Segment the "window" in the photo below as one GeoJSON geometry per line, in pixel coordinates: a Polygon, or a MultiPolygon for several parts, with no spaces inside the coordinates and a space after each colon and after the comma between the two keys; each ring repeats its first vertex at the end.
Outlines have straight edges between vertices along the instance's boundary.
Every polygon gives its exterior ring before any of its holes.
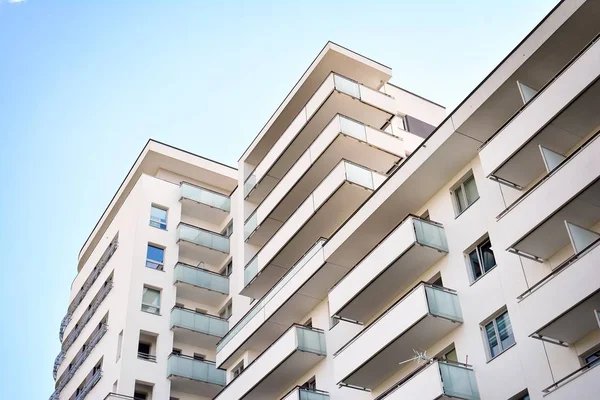
{"type": "Polygon", "coordinates": [[[454,186],[451,192],[453,199],[455,210],[457,216],[463,212],[472,204],[479,198],[478,192],[472,171],[469,175],[454,186]]]}
{"type": "Polygon", "coordinates": [[[143,291],[142,304],[142,308],[141,306],[142,311],[143,311],[155,314],[160,314],[160,290],[154,289],[148,287],[144,287],[143,291]]]}
{"type": "Polygon", "coordinates": [[[458,358],[457,353],[455,348],[453,348],[449,351],[448,351],[443,355],[443,359],[448,361],[457,362],[458,362],[458,358]]]}
{"type": "Polygon", "coordinates": [[[182,354],[182,350],[177,348],[173,348],[172,350],[172,354],[176,355],[180,355],[182,354]]]}
{"type": "Polygon", "coordinates": [[[311,328],[313,327],[312,324],[312,318],[310,318],[302,325],[305,327],[311,328]]]}
{"type": "Polygon", "coordinates": [[[224,276],[230,276],[232,272],[232,261],[229,261],[225,267],[221,270],[220,274],[224,276]]]}
{"type": "Polygon", "coordinates": [[[196,308],[195,311],[196,313],[207,314],[207,310],[206,309],[196,308]]]}
{"type": "Polygon", "coordinates": [[[398,114],[397,115],[397,127],[404,131],[408,131],[406,121],[406,116],[398,114]]]}
{"type": "Polygon", "coordinates": [[[594,349],[592,354],[588,353],[588,355],[584,356],[582,362],[583,360],[584,365],[587,365],[589,369],[590,368],[596,365],[600,364],[600,348],[596,348],[594,352],[594,349]]]}
{"type": "Polygon", "coordinates": [[[164,264],[164,249],[154,245],[148,244],[147,249],[147,254],[146,267],[153,269],[159,270],[163,270],[164,264]]]}
{"type": "Polygon", "coordinates": [[[505,311],[501,314],[492,320],[483,327],[484,335],[486,340],[489,360],[500,354],[515,344],[515,341],[508,313],[509,312],[505,311]]]}
{"type": "Polygon", "coordinates": [[[165,230],[167,229],[167,210],[161,207],[152,204],[151,209],[150,222],[150,226],[165,230]]]}
{"type": "Polygon", "coordinates": [[[233,379],[234,379],[242,373],[244,369],[244,363],[242,360],[232,371],[232,375],[233,379]]]}
{"type": "Polygon", "coordinates": [[[204,361],[206,358],[207,357],[203,354],[198,353],[194,353],[193,358],[196,360],[204,361]]]}
{"type": "Polygon", "coordinates": [[[221,233],[223,236],[230,237],[233,232],[233,220],[232,220],[221,233]]]}
{"type": "Polygon", "coordinates": [[[316,377],[314,376],[311,378],[301,386],[304,390],[305,389],[313,391],[316,391],[317,387],[316,386],[316,377]]]}
{"type": "Polygon", "coordinates": [[[138,391],[134,392],[134,400],[146,400],[147,398],[147,393],[141,392],[136,392],[138,391]]]}
{"type": "Polygon", "coordinates": [[[119,334],[118,338],[117,349],[117,354],[116,358],[117,362],[120,358],[121,354],[122,343],[123,337],[123,332],[122,330],[119,334]]]}
{"type": "Polygon", "coordinates": [[[219,312],[219,316],[223,319],[229,319],[229,318],[232,314],[232,303],[230,300],[219,312]]]}
{"type": "Polygon", "coordinates": [[[473,249],[467,256],[470,268],[472,281],[475,281],[488,272],[496,266],[496,262],[491,243],[488,237],[473,249]]]}

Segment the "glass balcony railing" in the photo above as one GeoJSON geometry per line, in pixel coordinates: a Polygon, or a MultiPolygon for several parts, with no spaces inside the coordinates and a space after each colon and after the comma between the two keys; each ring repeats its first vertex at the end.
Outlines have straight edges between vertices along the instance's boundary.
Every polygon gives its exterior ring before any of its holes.
{"type": "Polygon", "coordinates": [[[474,373],[472,369],[462,365],[438,361],[438,363],[443,384],[445,396],[446,395],[453,398],[472,400],[479,400],[480,398],[474,373]]]}
{"type": "Polygon", "coordinates": [[[180,223],[178,229],[178,239],[228,254],[230,250],[230,242],[228,237],[197,227],[183,223],[180,223]]]}
{"type": "Polygon", "coordinates": [[[229,197],[220,193],[204,188],[186,182],[182,182],[180,186],[180,194],[181,198],[188,199],[215,208],[228,212],[230,211],[231,206],[229,197]]]}
{"type": "Polygon", "coordinates": [[[351,182],[358,184],[362,186],[373,190],[374,188],[373,175],[372,171],[345,160],[346,179],[351,182]]]}
{"type": "Polygon", "coordinates": [[[462,314],[458,296],[455,291],[450,289],[426,284],[425,289],[430,314],[437,316],[447,318],[453,321],[462,321],[462,314]]]}
{"type": "Polygon", "coordinates": [[[57,381],[55,391],[53,395],[57,397],[75,374],[97,344],[104,335],[108,328],[105,323],[101,323],[92,334],[88,340],[72,361],[69,369],[65,371],[57,381]]]}
{"type": "Polygon", "coordinates": [[[82,287],[69,305],[66,314],[61,322],[59,333],[59,338],[62,343],[65,330],[71,320],[72,315],[77,307],[82,301],[95,281],[118,247],[118,232],[100,258],[100,259],[82,286],[82,287]]]}
{"type": "Polygon", "coordinates": [[[98,383],[102,376],[102,372],[99,368],[96,371],[89,375],[83,387],[74,394],[69,400],[82,400],[86,398],[89,393],[94,387],[98,383]]]}
{"type": "Polygon", "coordinates": [[[187,329],[196,332],[219,337],[223,337],[228,331],[228,321],[215,316],[214,316],[189,310],[184,308],[174,307],[171,312],[171,318],[170,323],[171,328],[176,327],[187,329]]]}
{"type": "MultiPolygon", "coordinates": [[[[280,291],[307,263],[324,245],[326,243],[326,239],[320,239],[272,288],[271,290],[264,295],[252,309],[243,316],[240,320],[222,339],[217,346],[217,352],[222,350],[232,338],[240,332],[252,319],[256,315],[265,308],[265,307],[280,291]]],[[[252,267],[252,265],[247,265],[245,272],[245,283],[248,275],[256,274],[256,267],[252,267]]]]}
{"type": "Polygon", "coordinates": [[[255,210],[253,213],[244,224],[244,240],[247,240],[256,229],[257,227],[257,214],[255,210]]]}
{"type": "Polygon", "coordinates": [[[279,400],[329,400],[329,393],[321,390],[313,389],[309,389],[302,387],[296,386],[279,400]]]}
{"type": "Polygon", "coordinates": [[[429,363],[423,364],[379,396],[374,400],[386,400],[410,398],[412,394],[422,389],[418,386],[427,385],[432,388],[438,387],[441,380],[441,390],[440,397],[447,398],[453,398],[467,400],[480,400],[480,397],[474,373],[470,365],[448,361],[437,360],[433,360],[429,363]],[[427,376],[420,379],[414,379],[417,375],[426,374],[427,376]]]}
{"type": "Polygon", "coordinates": [[[302,388],[298,390],[298,396],[299,400],[329,400],[330,397],[328,392],[314,390],[304,389],[303,390],[302,388]]]}
{"type": "Polygon", "coordinates": [[[94,314],[102,302],[108,295],[113,285],[112,281],[108,279],[92,301],[89,308],[84,312],[71,332],[65,339],[61,347],[61,350],[55,360],[53,371],[54,376],[56,376],[58,369],[63,361],[68,350],[73,344],[94,314]]]}
{"type": "Polygon", "coordinates": [[[420,244],[434,248],[444,252],[449,252],[447,241],[444,229],[442,225],[431,221],[415,218],[413,218],[413,222],[417,241],[420,244]]]}
{"type": "MultiPolygon", "coordinates": [[[[357,99],[369,102],[368,98],[373,98],[373,96],[379,96],[387,98],[391,98],[391,96],[367,87],[357,82],[343,76],[332,73],[333,77],[333,85],[332,89],[344,93],[357,99]]],[[[244,197],[247,197],[257,185],[264,175],[257,178],[256,170],[260,169],[258,165],[246,179],[244,183],[244,197]]],[[[359,134],[358,126],[351,126],[348,124],[344,133],[351,135],[354,133],[359,134]]],[[[320,93],[320,89],[325,85],[331,85],[331,81],[328,77],[315,93],[320,93]]],[[[290,136],[286,135],[287,131],[280,137],[290,140],[290,136]]],[[[262,162],[266,160],[273,160],[273,157],[268,157],[268,152],[262,162]]],[[[320,107],[314,107],[313,114],[320,107]]],[[[306,109],[304,109],[298,114],[306,113],[306,109]]],[[[315,114],[307,115],[308,120],[315,114]]],[[[276,145],[271,148],[281,148],[276,145]]],[[[267,167],[262,169],[267,170],[271,167],[267,167]]],[[[311,103],[312,97],[307,103],[311,103]]]]}
{"type": "Polygon", "coordinates": [[[297,326],[297,349],[302,351],[314,353],[320,355],[326,355],[326,345],[325,336],[323,331],[305,327],[301,326],[297,326]]]}
{"type": "Polygon", "coordinates": [[[221,386],[225,386],[226,382],[226,371],[217,369],[214,363],[204,360],[195,359],[191,357],[175,354],[171,354],[168,359],[168,364],[167,369],[169,377],[180,377],[221,386]]]}
{"type": "Polygon", "coordinates": [[[177,263],[174,269],[174,283],[178,283],[180,282],[188,284],[227,295],[229,292],[229,278],[207,270],[182,263],[177,263]]]}

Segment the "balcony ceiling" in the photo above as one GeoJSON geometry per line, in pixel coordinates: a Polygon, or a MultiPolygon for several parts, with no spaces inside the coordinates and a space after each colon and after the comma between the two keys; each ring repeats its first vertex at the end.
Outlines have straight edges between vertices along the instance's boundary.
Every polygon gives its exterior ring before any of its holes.
{"type": "Polygon", "coordinates": [[[402,254],[378,276],[370,282],[335,314],[339,316],[364,323],[368,321],[397,295],[409,287],[428,269],[447,254],[430,247],[422,246],[415,243],[402,254]]]}
{"type": "Polygon", "coordinates": [[[600,103],[600,80],[593,85],[584,92],[570,105],[564,110],[546,126],[529,142],[501,166],[493,175],[517,184],[523,187],[527,187],[536,178],[545,174],[546,170],[538,146],[541,145],[553,151],[564,155],[589,134],[596,131],[600,125],[600,114],[596,106],[600,103]]]}
{"type": "Polygon", "coordinates": [[[598,291],[585,300],[572,308],[547,325],[536,332],[539,335],[561,341],[572,345],[593,331],[599,328],[597,319],[594,314],[594,310],[600,310],[600,291],[598,291]]]}
{"type": "Polygon", "coordinates": [[[342,47],[332,42],[328,42],[289,93],[275,112],[267,122],[242,156],[241,160],[254,164],[258,163],[278,139],[290,123],[305,105],[330,72],[335,72],[357,81],[371,88],[378,89],[391,78],[391,69],[385,66],[342,47]]]}
{"type": "Polygon", "coordinates": [[[352,373],[342,380],[343,383],[371,389],[375,388],[387,378],[401,369],[400,362],[411,359],[415,355],[413,350],[422,351],[427,350],[459,325],[443,318],[437,318],[427,313],[427,315],[398,337],[352,373]]]}
{"type": "Polygon", "coordinates": [[[588,229],[594,226],[600,219],[600,180],[596,180],[591,186],[582,193],[577,196],[522,239],[511,247],[515,249],[544,259],[548,259],[563,247],[569,245],[570,241],[567,231],[564,224],[565,220],[588,229]]]}
{"type": "Polygon", "coordinates": [[[463,123],[456,127],[458,132],[468,135],[483,142],[489,138],[494,132],[518,110],[523,104],[516,82],[519,81],[536,90],[540,89],[551,79],[600,31],[600,27],[597,22],[600,18],[600,2],[594,1],[587,1],[538,48],[478,109],[463,123]]]}

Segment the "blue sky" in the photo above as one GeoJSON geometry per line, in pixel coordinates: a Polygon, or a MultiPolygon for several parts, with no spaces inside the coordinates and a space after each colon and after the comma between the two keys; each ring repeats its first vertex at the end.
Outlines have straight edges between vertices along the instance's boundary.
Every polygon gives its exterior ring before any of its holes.
{"type": "Polygon", "coordinates": [[[0,239],[4,249],[0,271],[0,300],[3,306],[0,334],[0,399],[45,399],[53,390],[52,363],[59,350],[58,328],[67,306],[70,284],[75,275],[78,251],[149,137],[233,165],[328,39],[394,68],[393,83],[447,106],[450,112],[554,6],[557,0],[456,1],[397,0],[265,2],[151,1],[102,1],[0,0],[0,218],[0,239]]]}

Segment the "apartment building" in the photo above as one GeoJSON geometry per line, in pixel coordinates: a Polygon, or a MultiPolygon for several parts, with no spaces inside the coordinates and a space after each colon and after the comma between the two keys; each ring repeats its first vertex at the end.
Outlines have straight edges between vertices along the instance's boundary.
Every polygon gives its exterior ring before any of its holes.
{"type": "Polygon", "coordinates": [[[156,399],[414,400],[453,399],[600,399],[600,268],[600,111],[600,1],[566,0],[560,2],[448,117],[442,107],[390,83],[391,68],[330,42],[324,47],[243,154],[236,169],[152,140],[146,145],[81,250],[68,308],[60,326],[61,350],[53,366],[57,388],[50,399],[156,399]]]}

